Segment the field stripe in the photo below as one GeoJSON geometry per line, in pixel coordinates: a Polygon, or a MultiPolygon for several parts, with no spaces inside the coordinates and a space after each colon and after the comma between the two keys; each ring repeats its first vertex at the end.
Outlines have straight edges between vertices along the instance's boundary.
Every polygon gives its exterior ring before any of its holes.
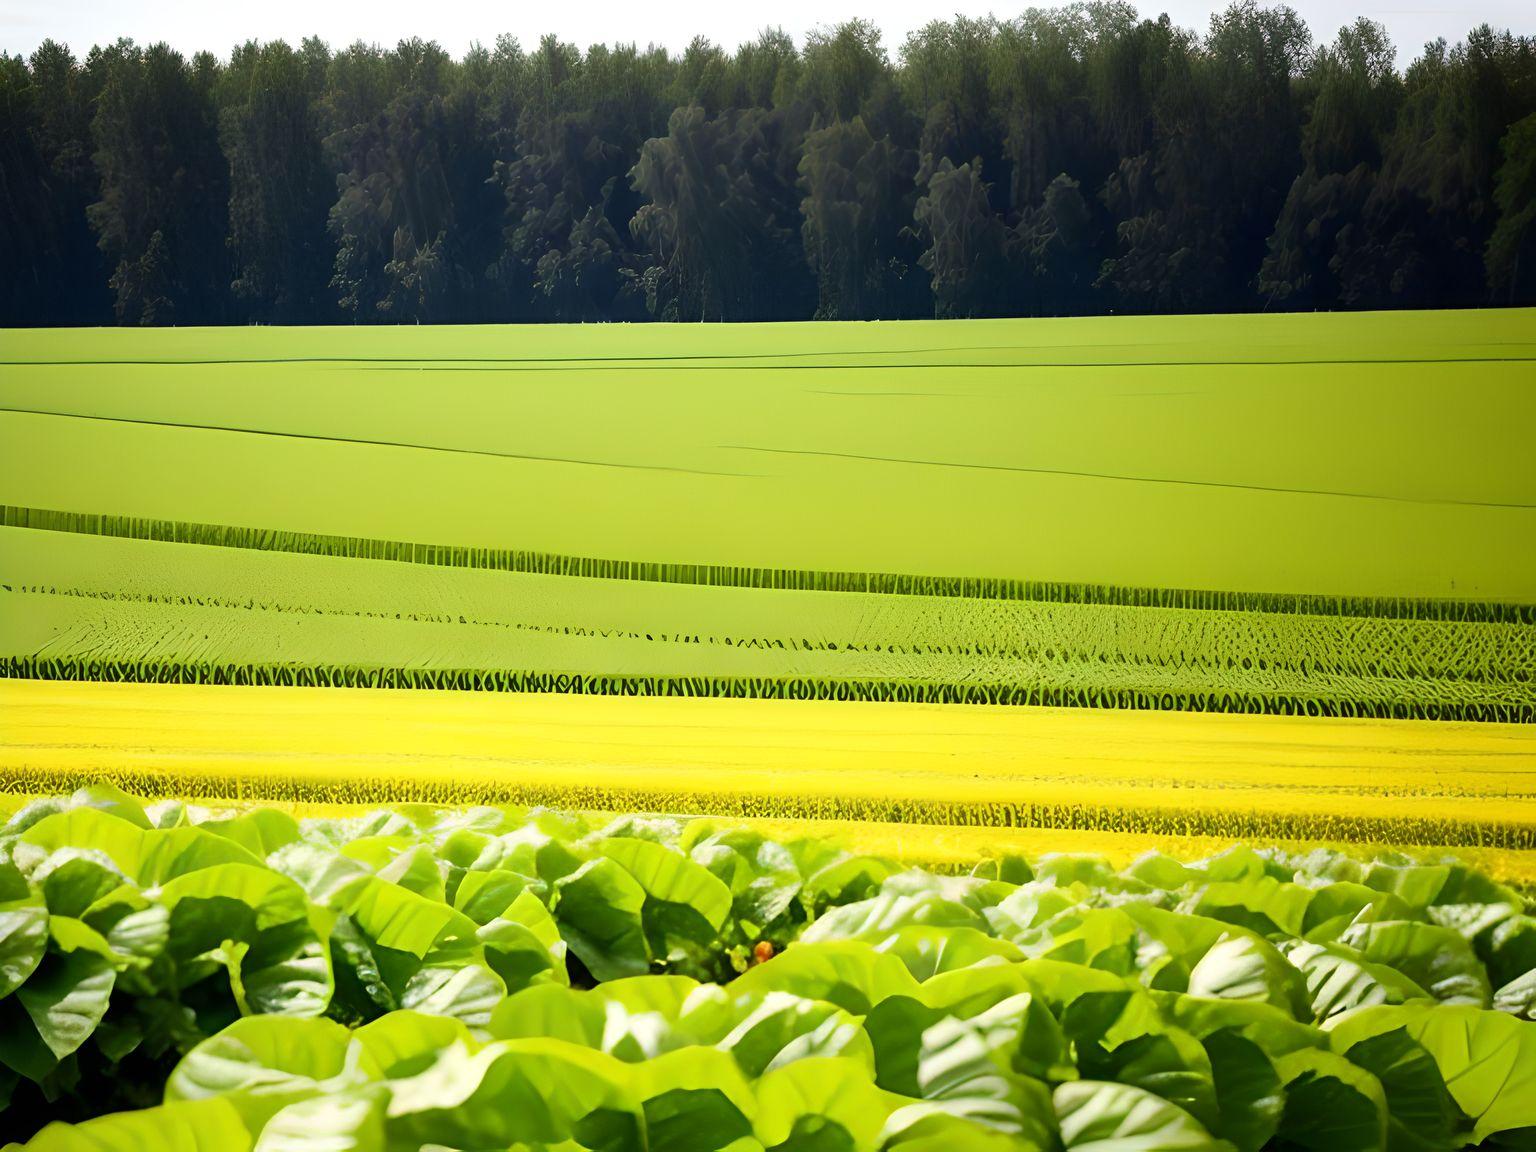
{"type": "Polygon", "coordinates": [[[1217,591],[1029,581],[997,577],[937,576],[876,572],[826,571],[613,559],[499,548],[439,544],[70,511],[0,504],[0,526],[131,539],[526,573],[709,586],[828,591],[1228,611],[1536,624],[1536,603],[1395,597],[1340,597],[1314,594],[1217,591]]]}
{"type": "Polygon", "coordinates": [[[228,687],[350,689],[491,694],[547,694],[653,700],[718,698],[726,700],[1052,708],[1416,721],[1439,723],[1536,724],[1536,705],[1522,688],[1510,688],[1507,701],[1446,701],[1427,699],[1327,699],[1280,691],[1140,689],[1087,684],[1011,683],[988,680],[948,681],[911,678],[842,678],[795,676],[679,675],[544,670],[500,667],[404,667],[391,664],[322,665],[298,661],[229,663],[146,658],[41,655],[0,657],[0,680],[228,687]]]}
{"type": "Polygon", "coordinates": [[[54,791],[104,776],[145,793],[217,800],[551,804],[593,810],[645,810],[755,818],[853,820],[895,825],[1277,840],[1313,840],[1530,853],[1536,850],[1536,727],[1248,717],[1173,713],[554,696],[0,681],[0,790],[20,794],[54,791]]]}

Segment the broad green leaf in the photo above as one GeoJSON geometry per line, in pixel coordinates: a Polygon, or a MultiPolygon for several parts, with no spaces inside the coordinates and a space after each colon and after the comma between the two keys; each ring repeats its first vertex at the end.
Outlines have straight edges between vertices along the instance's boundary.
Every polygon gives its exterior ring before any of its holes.
{"type": "Polygon", "coordinates": [[[1180,994],[1154,993],[1162,1018],[1204,1040],[1213,1033],[1225,1029],[1232,1029],[1260,1047],[1273,1060],[1301,1048],[1327,1048],[1327,1036],[1319,1028],[1295,1021],[1287,1011],[1263,1002],[1235,1000],[1207,1000],[1180,994]]]}
{"type": "Polygon", "coordinates": [[[299,1080],[322,1081],[343,1073],[352,1034],[344,1027],[327,1019],[285,1019],[255,1016],[236,1021],[217,1035],[202,1041],[179,1062],[167,1081],[165,1100],[197,1099],[299,1080]]]}
{"type": "Polygon", "coordinates": [[[602,1049],[606,1016],[603,1003],[588,993],[560,985],[547,984],[528,988],[508,997],[494,1008],[488,1027],[489,1034],[497,1039],[551,1038],[596,1049],[602,1049]]]}
{"type": "Polygon", "coordinates": [[[103,852],[126,875],[142,886],[161,885],[181,875],[221,864],[237,863],[260,865],[259,858],[232,841],[194,827],[163,829],[141,828],[112,813],[91,807],[77,807],[45,817],[22,833],[21,841],[49,852],[68,847],[86,847],[103,852]]]}
{"type": "Polygon", "coordinates": [[[1017,884],[971,875],[948,875],[929,872],[919,868],[910,868],[905,871],[888,877],[882,885],[881,892],[899,895],[932,895],[949,902],[961,905],[979,913],[998,904],[1018,890],[1017,884]]]}
{"type": "Polygon", "coordinates": [[[897,1102],[872,1084],[867,1067],[858,1061],[817,1057],[798,1061],[768,1072],[755,1086],[758,1109],[756,1132],[763,1145],[770,1148],[784,1147],[784,1152],[836,1148],[843,1152],[877,1152],[883,1125],[897,1102]],[[820,1133],[823,1125],[835,1126],[847,1138],[839,1145],[820,1133]],[[798,1144],[794,1138],[798,1126],[803,1138],[798,1144]],[[821,1121],[813,1130],[808,1121],[821,1121]]]}
{"type": "Polygon", "coordinates": [[[1209,1152],[1229,1152],[1231,1145],[1210,1135],[1195,1118],[1161,1098],[1128,1085],[1077,1080],[1059,1086],[1052,1095],[1063,1144],[1070,1152],[1160,1152],[1164,1150],[1205,1150],[1209,1152]]]}
{"type": "Polygon", "coordinates": [[[1536,1024],[1501,1013],[1464,1005],[1413,1004],[1367,1007],[1337,1018],[1329,1030],[1334,1050],[1347,1053],[1364,1040],[1402,1028],[1430,1054],[1457,1105],[1474,1121],[1473,1138],[1477,1142],[1497,1133],[1536,1126],[1536,1024]]]}
{"type": "MultiPolygon", "coordinates": [[[[829,906],[852,903],[875,895],[883,881],[897,869],[889,862],[874,856],[832,853],[832,858],[814,868],[807,868],[808,860],[800,860],[800,871],[805,878],[800,895],[814,914],[818,914],[829,906]]],[[[826,847],[817,843],[818,848],[826,847]]]]}
{"type": "Polygon", "coordinates": [[[650,956],[641,916],[646,904],[646,889],[620,864],[612,859],[602,858],[590,861],[555,883],[554,915],[570,948],[598,981],[645,973],[649,969],[650,956]]]}
{"type": "Polygon", "coordinates": [[[107,1010],[117,974],[109,960],[85,950],[48,956],[31,978],[15,993],[15,1003],[6,1009],[4,1024],[0,1029],[0,1061],[30,1079],[41,1080],[59,1062],[77,1050],[98,1026],[107,1010]]]}
{"type": "Polygon", "coordinates": [[[1398,865],[1376,862],[1367,866],[1360,881],[1370,888],[1396,895],[1412,908],[1424,908],[1435,902],[1451,879],[1451,869],[1443,865],[1398,865]]]}
{"type": "Polygon", "coordinates": [[[556,1040],[534,1039],[498,1042],[473,1052],[458,1044],[440,1052],[432,1064],[413,1077],[393,1081],[388,1111],[391,1140],[476,1148],[504,1147],[515,1141],[554,1143],[571,1137],[577,1124],[596,1111],[609,1110],[638,1114],[639,1109],[626,1066],[606,1054],[556,1040]]]}
{"type": "Polygon", "coordinates": [[[67,953],[81,950],[96,954],[116,966],[126,966],[130,959],[116,952],[107,939],[84,922],[73,917],[58,915],[50,915],[48,923],[49,935],[57,951],[67,953]]]}
{"type": "Polygon", "coordinates": [[[882,1131],[882,1149],[904,1152],[1054,1152],[1059,1145],[1055,1139],[1043,1144],[1034,1143],[1015,1133],[1005,1133],[985,1126],[966,1116],[953,1105],[932,1102],[902,1105],[891,1112],[882,1131]]]}
{"type": "Polygon", "coordinates": [[[1037,928],[1014,937],[1014,942],[1027,957],[1052,960],[1127,975],[1135,971],[1138,934],[1136,922],[1121,908],[1074,908],[1059,914],[1037,928]]]}
{"type": "MultiPolygon", "coordinates": [[[[1432,922],[1455,930],[1477,948],[1479,944],[1479,937],[1487,936],[1500,925],[1519,920],[1523,918],[1515,904],[1506,902],[1493,904],[1440,904],[1427,909],[1428,918],[1432,922]]],[[[1406,919],[1411,917],[1405,915],[1393,917],[1374,917],[1378,919],[1406,919]]],[[[1479,948],[1480,955],[1486,955],[1483,949],[1479,948]]]]}
{"type": "Polygon", "coordinates": [[[1090,854],[1050,853],[1041,857],[1034,867],[1035,883],[1063,888],[1078,884],[1111,892],[1121,890],[1125,883],[1104,857],[1090,854]]]}
{"type": "Polygon", "coordinates": [[[490,1023],[492,1011],[507,996],[504,982],[489,968],[480,964],[468,964],[460,967],[425,967],[411,978],[404,989],[400,999],[401,1008],[429,1015],[448,1016],[460,1020],[473,1031],[484,1031],[490,1023]]]}
{"type": "Polygon", "coordinates": [[[226,1100],[212,1099],[186,1102],[105,1116],[76,1125],[50,1124],[24,1146],[25,1152],[250,1152],[251,1136],[234,1107],[226,1100]]]}
{"type": "Polygon", "coordinates": [[[1368,961],[1396,969],[1441,1002],[1486,1007],[1492,998],[1486,971],[1468,942],[1454,929],[1413,921],[1382,921],[1353,925],[1339,936],[1339,942],[1355,949],[1368,961]]]}
{"type": "Polygon", "coordinates": [[[234,841],[256,857],[265,860],[274,852],[300,840],[300,827],[294,817],[283,811],[271,808],[255,808],[234,817],[205,821],[197,826],[204,830],[234,841]]]}
{"type": "Polygon", "coordinates": [[[300,886],[288,878],[263,866],[239,863],[231,863],[208,867],[180,876],[165,883],[154,897],[156,903],[172,911],[172,945],[176,945],[178,918],[175,911],[182,901],[230,901],[242,904],[254,913],[254,926],[258,931],[306,919],[309,905],[300,886]]]}
{"type": "Polygon", "coordinates": [[[238,972],[232,973],[239,980],[243,1010],[253,1013],[269,1013],[300,1017],[320,1015],[329,1007],[334,988],[330,951],[306,919],[272,927],[257,933],[240,956],[238,972]]]}
{"type": "Polygon", "coordinates": [[[1396,969],[1367,961],[1354,949],[1335,944],[1311,943],[1297,941],[1286,949],[1286,957],[1305,979],[1313,1014],[1319,1022],[1325,1022],[1342,1013],[1365,1005],[1402,1002],[1429,997],[1427,993],[1396,969]]]}
{"type": "Polygon", "coordinates": [[[1500,1011],[1528,1021],[1536,1021],[1536,967],[1497,989],[1493,997],[1493,1008],[1500,1011]]]}
{"type": "Polygon", "coordinates": [[[1393,1152],[1448,1152],[1466,1143],[1466,1131],[1472,1126],[1450,1094],[1431,1055],[1405,1029],[1401,1028],[1362,1039],[1343,1053],[1348,1060],[1372,1073],[1381,1084],[1387,1104],[1388,1144],[1393,1152]]]}
{"type": "Polygon", "coordinates": [[[102,781],[77,790],[70,798],[69,805],[75,808],[87,807],[109,813],[138,827],[147,829],[153,827],[140,802],[110,782],[102,781]]]}
{"type": "Polygon", "coordinates": [[[1013,885],[1020,885],[1028,883],[1034,879],[1034,873],[1027,860],[1015,853],[1003,853],[984,858],[973,867],[971,875],[983,879],[996,880],[1013,885]]]}
{"type": "Polygon", "coordinates": [[[568,983],[569,979],[565,963],[566,947],[550,914],[536,898],[524,892],[507,912],[516,919],[495,919],[478,929],[477,939],[484,949],[486,961],[502,979],[510,994],[537,982],[568,983]]]}
{"type": "Polygon", "coordinates": [[[387,1152],[386,1120],[387,1091],[381,1086],[374,1085],[297,1101],[274,1114],[261,1130],[253,1152],[387,1152]]]}
{"type": "Polygon", "coordinates": [[[503,916],[507,909],[521,897],[528,894],[529,877],[504,869],[467,872],[460,880],[454,894],[453,906],[478,924],[483,925],[503,916]]]}
{"type": "Polygon", "coordinates": [[[946,1016],[928,1027],[922,1035],[916,1075],[920,1096],[974,1122],[1024,1137],[1029,1142],[1044,1147],[1052,1142],[1050,1094],[1043,1082],[1021,1071],[1015,1064],[1035,1065],[1038,1061],[1020,1058],[1026,1048],[1019,1039],[1025,1018],[1019,1006],[1007,1000],[982,1016],[968,1021],[946,1016]]]}
{"type": "Polygon", "coordinates": [[[1356,920],[1368,921],[1411,918],[1411,910],[1407,904],[1394,895],[1377,891],[1365,885],[1347,881],[1336,881],[1314,891],[1313,898],[1307,908],[1301,935],[1320,940],[1331,940],[1356,920]]]}
{"type": "Polygon", "coordinates": [[[1272,865],[1266,856],[1246,845],[1236,845],[1208,859],[1198,866],[1205,875],[1207,882],[1235,882],[1259,878],[1269,873],[1272,865]]]}
{"type": "MultiPolygon", "coordinates": [[[[1078,1044],[1078,1067],[1082,1076],[1089,1079],[1108,1080],[1140,1088],[1163,1098],[1192,1115],[1208,1128],[1219,1123],[1219,1108],[1214,1070],[1205,1048],[1193,1036],[1169,1025],[1159,1024],[1156,1029],[1122,1040],[1113,1046],[1078,1044]]],[[[1076,1030],[1071,1021],[1063,1025],[1069,1036],[1076,1030]]]]}
{"type": "Polygon", "coordinates": [[[877,949],[899,957],[917,980],[926,981],[937,975],[985,964],[995,964],[1023,960],[1023,954],[1015,945],[972,928],[934,928],[923,924],[897,929],[876,945],[877,949]]]}
{"type": "Polygon", "coordinates": [[[41,891],[51,914],[81,917],[99,900],[124,884],[127,878],[105,854],[87,848],[64,848],[52,852],[32,873],[32,881],[41,891]]]}
{"type": "Polygon", "coordinates": [[[650,900],[690,907],[700,914],[712,930],[719,932],[731,910],[731,891],[715,876],[681,853],[652,841],[629,838],[613,838],[602,841],[598,847],[603,856],[620,864],[641,886],[650,900]]]}
{"type": "Polygon", "coordinates": [[[866,1079],[871,1079],[876,1065],[870,1040],[857,1018],[829,1003],[810,1000],[785,992],[772,992],[749,1001],[750,1008],[714,1045],[732,1054],[746,1074],[754,1077],[805,1060],[840,1057],[850,1065],[862,1068],[866,1079]]]}
{"type": "Polygon", "coordinates": [[[404,1010],[392,1012],[351,1032],[351,1043],[360,1049],[364,1057],[387,1078],[413,1077],[434,1060],[437,1054],[457,1044],[467,1046],[473,1041],[463,1021],[448,1017],[432,1016],[404,1010]]]}
{"type": "Polygon", "coordinates": [[[1031,930],[1039,927],[1057,915],[1075,906],[1076,902],[1070,894],[1047,883],[1035,881],[1024,885],[998,903],[984,912],[994,934],[1007,940],[1016,940],[1031,930]]]}
{"type": "Polygon", "coordinates": [[[1148,851],[1121,872],[1123,876],[1152,888],[1173,892],[1191,885],[1198,885],[1206,882],[1208,876],[1202,871],[1155,851],[1148,851]]]}
{"type": "Polygon", "coordinates": [[[589,993],[595,998],[618,1003],[630,1012],[655,1012],[670,1020],[676,1019],[692,994],[701,986],[698,981],[682,975],[649,975],[604,982],[589,993]]]}
{"type": "Polygon", "coordinates": [[[1031,992],[1023,992],[1010,997],[966,1019],[982,1038],[993,1057],[1003,1067],[1020,1075],[1052,1082],[1078,1078],[1067,1040],[1059,1024],[1040,999],[1031,992]]]}
{"type": "Polygon", "coordinates": [[[1488,975],[1494,986],[1502,986],[1536,970],[1536,917],[1521,914],[1508,916],[1495,926],[1489,935],[1486,946],[1488,975]]]}
{"type": "Polygon", "coordinates": [[[415,845],[401,852],[376,871],[379,878],[395,884],[435,902],[446,903],[447,898],[442,870],[430,847],[426,845],[415,845]]]}
{"type": "Polygon", "coordinates": [[[921,983],[918,995],[924,1003],[961,1018],[970,1018],[1021,992],[1034,992],[1035,988],[1024,973],[1024,965],[1013,963],[987,963],[950,971],[939,972],[921,983]]]}
{"type": "Polygon", "coordinates": [[[1370,1072],[1353,1064],[1333,1052],[1303,1048],[1280,1058],[1275,1065],[1285,1087],[1286,1104],[1279,1131],[1280,1138],[1290,1144],[1323,1152],[1377,1152],[1387,1146],[1387,1103],[1382,1086],[1370,1072]]]}
{"type": "Polygon", "coordinates": [[[198,1045],[179,1061],[165,1085],[165,1103],[221,1097],[228,1098],[254,1132],[259,1130],[269,1117],[296,1101],[346,1086],[332,1081],[362,1080],[367,1071],[348,1067],[349,1052],[361,1055],[363,1050],[351,1048],[348,1030],[332,1021],[315,1019],[284,1019],[258,1016],[241,1019],[198,1045]]]}
{"type": "Polygon", "coordinates": [[[806,944],[841,939],[865,941],[877,946],[893,937],[898,930],[911,926],[922,925],[938,929],[961,928],[984,932],[988,924],[980,914],[955,901],[948,900],[934,893],[908,894],[884,892],[873,898],[835,908],[822,915],[801,934],[800,941],[806,944]]]}
{"type": "Polygon", "coordinates": [[[813,944],[797,943],[766,963],[753,968],[732,983],[732,991],[739,994],[765,994],[771,991],[786,991],[807,999],[827,1001],[855,1015],[867,1014],[871,1006],[892,995],[917,996],[919,985],[898,957],[876,951],[867,944],[854,941],[832,941],[813,944]]]}
{"type": "Polygon", "coordinates": [[[1212,1128],[1216,1134],[1228,1140],[1241,1152],[1259,1152],[1275,1134],[1283,1114],[1285,1098],[1279,1076],[1264,1049],[1236,1028],[1222,1028],[1202,1037],[1202,1042],[1210,1059],[1220,1118],[1212,1128]]]}
{"type": "Polygon", "coordinates": [[[631,1090],[641,1103],[645,1137],[641,1148],[695,1149],[702,1152],[729,1149],[739,1140],[751,1135],[757,1114],[757,1099],[731,1055],[712,1048],[694,1047],[674,1051],[632,1066],[631,1090]]]}
{"type": "Polygon", "coordinates": [[[125,915],[115,921],[105,933],[106,940],[115,952],[133,957],[147,963],[161,955],[169,944],[170,932],[170,912],[162,906],[154,905],[125,915]]]}
{"type": "Polygon", "coordinates": [[[1262,1001],[1290,1011],[1300,1019],[1305,1019],[1310,1012],[1305,986],[1296,969],[1268,942],[1251,936],[1240,936],[1217,943],[1203,956],[1190,973],[1188,994],[1197,997],[1262,1001]]]}
{"type": "Polygon", "coordinates": [[[424,959],[435,949],[473,946],[478,926],[469,918],[446,905],[376,877],[369,877],[354,889],[345,911],[367,938],[380,946],[424,959]]]}
{"type": "Polygon", "coordinates": [[[750,935],[755,935],[784,915],[792,906],[801,889],[802,877],[788,849],[747,830],[734,829],[718,833],[688,847],[690,857],[724,882],[732,892],[732,917],[746,927],[750,935]]]}
{"type": "Polygon", "coordinates": [[[918,1073],[923,1037],[928,1028],[950,1016],[942,1009],[930,1006],[910,996],[892,996],[884,999],[869,1010],[864,1020],[864,1029],[871,1042],[876,1066],[876,1082],[885,1090],[914,1098],[921,1095],[918,1073]]]}
{"type": "Polygon", "coordinates": [[[1212,883],[1197,891],[1187,903],[1186,911],[1238,925],[1264,935],[1282,933],[1288,936],[1300,936],[1303,932],[1308,909],[1316,896],[1313,890],[1266,875],[1240,881],[1212,883]]]}
{"type": "Polygon", "coordinates": [[[0,907],[0,999],[9,996],[35,972],[45,954],[49,937],[48,923],[49,915],[41,900],[30,898],[0,907]]]}
{"type": "Polygon", "coordinates": [[[271,854],[268,863],[272,868],[297,882],[311,901],[340,912],[350,906],[358,890],[372,878],[372,873],[362,864],[332,850],[308,843],[299,842],[284,846],[271,854]]]}

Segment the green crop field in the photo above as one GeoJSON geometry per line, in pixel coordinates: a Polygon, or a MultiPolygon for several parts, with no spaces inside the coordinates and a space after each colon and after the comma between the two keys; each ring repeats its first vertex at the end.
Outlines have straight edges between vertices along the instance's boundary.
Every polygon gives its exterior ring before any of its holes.
{"type": "Polygon", "coordinates": [[[1536,470],[1529,466],[1529,429],[1536,425],[1536,314],[1516,312],[769,326],[118,332],[17,332],[0,337],[0,656],[8,673],[48,677],[508,688],[1130,706],[1517,721],[1535,716],[1536,470]]]}
{"type": "Polygon", "coordinates": [[[109,678],[110,661],[131,661],[143,678],[232,679],[251,672],[272,683],[315,683],[319,674],[349,682],[473,687],[487,669],[521,677],[501,685],[529,687],[566,676],[587,692],[658,683],[715,695],[846,694],[861,697],[988,702],[1153,704],[1210,710],[1517,718],[1531,711],[1530,684],[1536,677],[1536,630],[1514,619],[1470,621],[803,590],[598,579],[173,543],[21,528],[0,528],[0,633],[7,657],[34,674],[109,678]]]}
{"type": "Polygon", "coordinates": [[[1518,1146],[1536,1126],[1536,921],[1531,904],[1536,702],[1536,311],[717,327],[10,332],[0,339],[0,1137],[25,1152],[477,1148],[677,1152],[1107,1152],[1124,1148],[1364,1152],[1518,1146]]]}
{"type": "Polygon", "coordinates": [[[5,504],[76,512],[656,563],[1343,596],[1531,601],[1536,595],[1536,475],[1530,467],[1529,430],[1536,422],[1536,312],[729,326],[19,332],[0,335],[0,493],[5,504]]]}

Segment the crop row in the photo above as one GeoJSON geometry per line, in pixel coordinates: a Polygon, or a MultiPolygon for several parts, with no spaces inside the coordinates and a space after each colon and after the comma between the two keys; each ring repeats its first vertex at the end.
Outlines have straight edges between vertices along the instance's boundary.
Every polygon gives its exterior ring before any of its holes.
{"type": "Polygon", "coordinates": [[[626,816],[601,826],[549,811],[401,806],[356,817],[299,821],[275,809],[211,810],[176,801],[147,806],[101,784],[17,811],[0,834],[0,1075],[8,1100],[0,1124],[31,1152],[84,1148],[380,1151],[408,1146],[675,1152],[1186,1149],[1439,1150],[1510,1137],[1536,1124],[1536,923],[1519,896],[1458,862],[1237,848],[1195,863],[1150,853],[1119,872],[1094,856],[1005,857],[980,863],[970,876],[939,876],[813,839],[777,842],[722,821],[626,816]]]}
{"type": "Polygon", "coordinates": [[[1374,597],[1121,586],[982,577],[788,569],[585,557],[512,549],[417,542],[37,508],[0,503],[0,526],[128,539],[323,556],[394,561],[434,566],[613,580],[778,590],[804,590],[1231,612],[1536,624],[1536,604],[1442,598],[1374,597]]]}

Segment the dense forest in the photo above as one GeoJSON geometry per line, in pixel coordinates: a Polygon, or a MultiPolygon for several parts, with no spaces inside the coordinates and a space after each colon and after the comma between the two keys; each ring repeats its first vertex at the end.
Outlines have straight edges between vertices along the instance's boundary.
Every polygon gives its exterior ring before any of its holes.
{"type": "Polygon", "coordinates": [[[774,30],[730,53],[700,38],[681,53],[542,41],[529,51],[508,37],[456,60],[435,44],[245,43],[224,60],[122,41],[78,57],[51,41],[26,58],[0,54],[0,323],[18,325],[801,319],[1468,306],[1536,302],[1536,41],[1480,26],[1454,47],[1437,40],[1400,73],[1385,29],[1362,19],[1320,44],[1292,9],[1235,2],[1200,35],[1114,2],[1093,2],[1001,20],[935,22],[909,37],[892,60],[872,23],[852,22],[795,41],[774,30]]]}

